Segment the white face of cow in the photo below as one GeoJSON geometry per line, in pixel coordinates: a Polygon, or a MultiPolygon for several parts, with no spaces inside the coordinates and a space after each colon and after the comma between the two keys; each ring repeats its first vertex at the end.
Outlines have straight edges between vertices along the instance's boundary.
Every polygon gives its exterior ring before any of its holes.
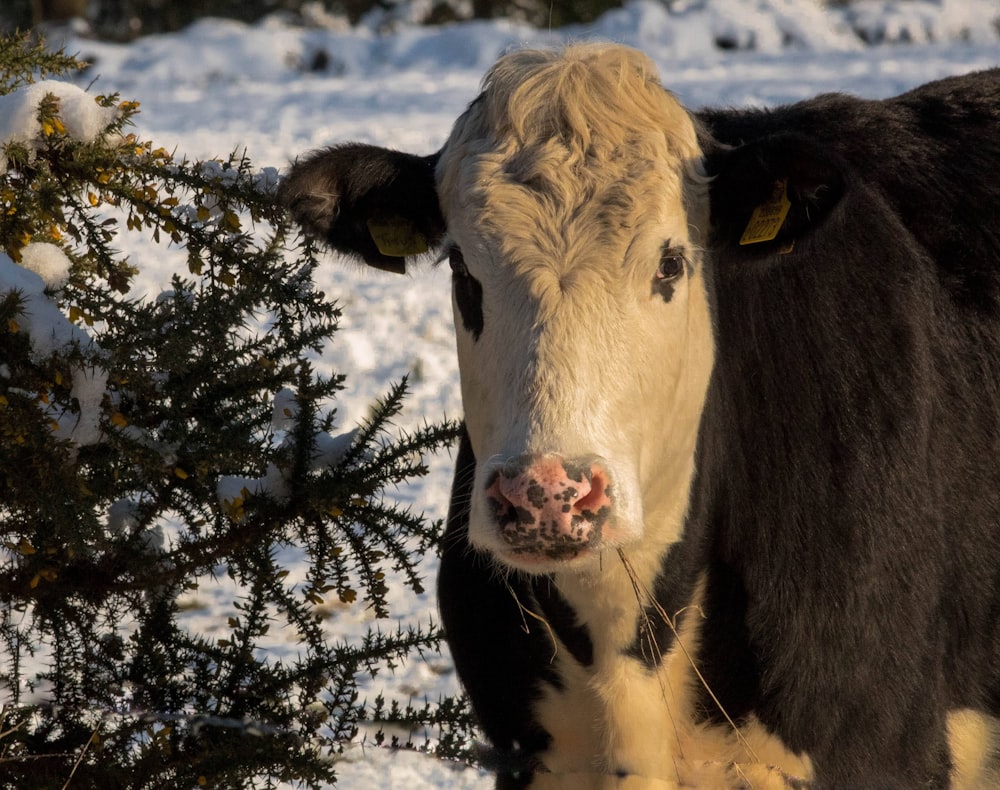
{"type": "Polygon", "coordinates": [[[559,54],[528,52],[506,56],[488,75],[483,94],[457,122],[437,168],[438,192],[448,231],[462,387],[468,431],[478,461],[471,507],[470,542],[509,566],[532,572],[594,569],[606,550],[637,543],[661,550],[677,539],[688,500],[696,436],[712,362],[711,324],[699,244],[707,228],[707,195],[694,128],[688,114],[660,85],[653,66],[640,54],[623,48],[586,46],[559,54]]]}

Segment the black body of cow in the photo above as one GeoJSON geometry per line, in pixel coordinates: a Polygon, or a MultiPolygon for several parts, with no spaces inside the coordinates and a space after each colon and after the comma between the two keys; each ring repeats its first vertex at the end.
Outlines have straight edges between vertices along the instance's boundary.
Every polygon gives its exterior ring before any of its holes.
{"type": "MultiPolygon", "coordinates": [[[[944,716],[950,708],[973,708],[1000,715],[1000,147],[1000,70],[935,82],[894,99],[873,102],[834,94],[770,111],[702,111],[703,147],[713,176],[711,271],[718,355],[702,423],[696,480],[685,538],[670,550],[655,592],[666,612],[686,606],[699,572],[708,576],[698,663],[723,706],[737,721],[753,712],[793,750],[810,753],[821,787],[944,787],[949,779],[944,716]],[[737,241],[750,215],[779,178],[786,178],[793,209],[775,241],[740,247],[737,241]]],[[[586,664],[590,639],[544,577],[500,579],[464,542],[472,453],[467,440],[460,451],[439,582],[441,612],[456,665],[488,738],[512,763],[501,766],[500,787],[521,787],[530,780],[532,755],[544,749],[548,737],[532,720],[531,705],[538,681],[550,681],[551,640],[541,627],[527,630],[510,591],[544,615],[567,648],[586,664]]],[[[717,706],[706,698],[703,708],[711,719],[717,706]]],[[[673,637],[665,628],[657,640],[667,646],[673,637]]]]}

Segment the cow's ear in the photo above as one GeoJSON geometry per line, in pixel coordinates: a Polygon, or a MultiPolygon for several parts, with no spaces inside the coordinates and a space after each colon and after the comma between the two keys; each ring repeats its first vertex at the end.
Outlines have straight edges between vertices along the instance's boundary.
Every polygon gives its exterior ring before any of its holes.
{"type": "Polygon", "coordinates": [[[404,273],[406,259],[427,252],[440,244],[445,228],[436,190],[435,171],[438,154],[422,157],[364,144],[347,144],[318,151],[296,162],[281,183],[278,196],[309,237],[325,243],[339,252],[356,257],[377,268],[404,273]]]}
{"type": "Polygon", "coordinates": [[[737,247],[751,255],[768,255],[793,248],[796,240],[823,222],[841,198],[845,189],[845,170],[841,162],[810,139],[797,134],[779,134],[756,140],[738,147],[714,152],[706,156],[706,168],[713,179],[710,186],[711,219],[713,247],[737,247]]]}

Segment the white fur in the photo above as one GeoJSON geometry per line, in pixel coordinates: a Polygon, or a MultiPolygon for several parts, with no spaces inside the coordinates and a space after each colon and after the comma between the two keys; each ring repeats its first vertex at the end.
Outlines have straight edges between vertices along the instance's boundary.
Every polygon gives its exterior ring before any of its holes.
{"type": "Polygon", "coordinates": [[[983,713],[968,708],[949,712],[947,725],[948,739],[952,762],[951,790],[976,790],[1000,787],[1000,721],[983,713]]]}
{"type": "MultiPolygon", "coordinates": [[[[564,54],[519,52],[502,59],[486,78],[484,93],[457,122],[438,167],[439,192],[451,239],[461,248],[470,273],[483,285],[484,330],[478,339],[459,329],[458,346],[467,427],[479,464],[470,523],[470,542],[517,566],[489,518],[483,492],[491,463],[524,453],[599,456],[607,461],[617,505],[604,549],[638,543],[660,549],[677,538],[687,501],[694,443],[712,361],[711,324],[701,268],[700,236],[707,219],[689,208],[706,205],[694,127],[687,113],[658,83],[652,63],[630,49],[590,45],[568,49],[564,54]],[[652,291],[661,249],[666,241],[686,249],[691,264],[668,302],[652,291]]],[[[531,571],[553,568],[521,565],[531,571]]]]}

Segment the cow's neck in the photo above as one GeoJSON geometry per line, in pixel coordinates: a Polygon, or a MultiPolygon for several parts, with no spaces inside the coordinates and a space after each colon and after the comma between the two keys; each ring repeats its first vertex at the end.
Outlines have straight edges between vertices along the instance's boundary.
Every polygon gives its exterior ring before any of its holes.
{"type": "Polygon", "coordinates": [[[673,550],[687,506],[687,489],[682,495],[646,512],[649,519],[644,540],[636,546],[605,554],[599,566],[590,572],[553,574],[551,583],[573,614],[591,649],[589,658],[579,644],[580,632],[553,629],[553,664],[560,683],[544,684],[537,709],[541,724],[552,737],[552,745],[542,760],[552,773],[577,774],[581,772],[643,776],[676,780],[675,759],[685,754],[693,721],[693,688],[688,654],[695,650],[700,592],[697,567],[680,544],[673,550]],[[673,575],[665,585],[664,574],[673,575]]]}

